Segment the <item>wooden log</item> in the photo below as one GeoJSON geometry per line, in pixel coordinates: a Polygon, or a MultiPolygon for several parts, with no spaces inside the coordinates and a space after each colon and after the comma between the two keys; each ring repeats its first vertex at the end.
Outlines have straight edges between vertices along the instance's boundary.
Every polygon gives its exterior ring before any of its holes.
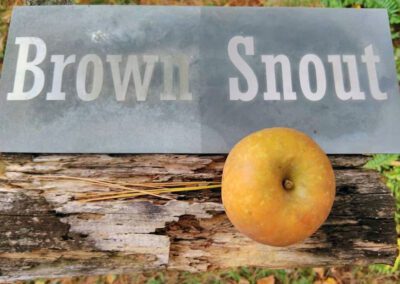
{"type": "Polygon", "coordinates": [[[96,178],[111,181],[140,182],[151,181],[215,181],[220,179],[225,157],[221,155],[55,155],[2,154],[0,161],[0,281],[49,277],[113,273],[125,273],[144,270],[165,269],[195,272],[241,266],[260,266],[273,268],[354,264],[383,263],[392,264],[397,254],[396,237],[394,218],[394,200],[378,173],[361,168],[369,157],[359,155],[330,157],[335,170],[337,182],[337,196],[330,217],[317,233],[302,243],[284,248],[276,248],[256,243],[236,231],[227,219],[221,202],[219,189],[169,194],[176,200],[166,200],[148,196],[129,200],[119,200],[85,203],[74,200],[76,194],[97,191],[108,192],[110,188],[75,180],[43,179],[42,175],[61,175],[96,178]]]}

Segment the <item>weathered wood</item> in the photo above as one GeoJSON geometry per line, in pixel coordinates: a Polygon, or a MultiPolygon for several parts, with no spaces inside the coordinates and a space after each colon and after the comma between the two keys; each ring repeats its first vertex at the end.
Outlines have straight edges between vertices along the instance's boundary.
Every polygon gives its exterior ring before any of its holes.
{"type": "Polygon", "coordinates": [[[208,190],[171,195],[177,200],[163,200],[151,197],[145,197],[132,200],[121,200],[85,203],[74,200],[75,195],[82,192],[109,191],[108,187],[101,187],[75,180],[43,180],[42,175],[64,175],[134,182],[154,181],[219,180],[226,156],[209,155],[8,155],[0,155],[0,281],[7,281],[40,277],[52,277],[91,274],[116,273],[157,269],[173,269],[193,272],[239,266],[289,267],[377,263],[392,263],[397,254],[393,199],[378,173],[361,168],[368,158],[364,156],[330,156],[336,171],[337,185],[337,197],[330,217],[317,233],[302,243],[285,248],[275,248],[259,244],[238,233],[232,226],[224,213],[219,190],[208,190]]]}

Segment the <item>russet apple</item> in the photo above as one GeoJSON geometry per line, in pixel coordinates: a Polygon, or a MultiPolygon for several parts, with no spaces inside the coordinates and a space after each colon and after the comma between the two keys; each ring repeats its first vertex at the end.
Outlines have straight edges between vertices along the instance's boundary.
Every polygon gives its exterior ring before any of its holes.
{"type": "Polygon", "coordinates": [[[299,131],[288,128],[271,128],[255,132],[244,138],[234,146],[228,156],[223,169],[222,186],[222,200],[229,219],[238,230],[252,239],[267,245],[280,246],[285,246],[299,242],[310,236],[319,228],[329,215],[335,196],[335,177],[330,161],[318,144],[305,134],[299,131]]]}

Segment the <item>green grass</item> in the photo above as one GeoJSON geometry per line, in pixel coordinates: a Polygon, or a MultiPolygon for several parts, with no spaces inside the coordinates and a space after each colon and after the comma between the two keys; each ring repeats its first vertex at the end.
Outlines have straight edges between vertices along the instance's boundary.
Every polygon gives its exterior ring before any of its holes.
{"type": "Polygon", "coordinates": [[[287,269],[279,269],[249,268],[243,267],[222,271],[207,272],[194,274],[186,272],[181,273],[177,272],[162,272],[120,275],[91,276],[55,279],[38,279],[33,281],[19,282],[22,284],[90,284],[94,283],[99,284],[165,284],[163,283],[198,284],[202,283],[211,284],[231,284],[235,283],[246,284],[256,284],[262,279],[268,283],[265,279],[273,280],[277,283],[288,284],[324,284],[347,283],[399,283],[400,279],[399,271],[395,272],[388,270],[384,267],[364,267],[354,266],[356,267],[336,268],[331,268],[327,269],[319,268],[287,269]]]}

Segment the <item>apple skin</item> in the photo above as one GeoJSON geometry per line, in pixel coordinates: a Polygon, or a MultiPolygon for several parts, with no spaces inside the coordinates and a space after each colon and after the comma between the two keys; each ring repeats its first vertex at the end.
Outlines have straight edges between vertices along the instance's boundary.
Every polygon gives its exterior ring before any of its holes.
{"type": "Polygon", "coordinates": [[[301,241],[312,235],[323,223],[329,215],[335,196],[335,176],[329,159],[317,143],[304,133],[290,128],[270,128],[255,132],[239,141],[230,152],[224,165],[222,181],[222,200],[229,219],[238,230],[255,241],[272,246],[287,246],[301,241]]]}

